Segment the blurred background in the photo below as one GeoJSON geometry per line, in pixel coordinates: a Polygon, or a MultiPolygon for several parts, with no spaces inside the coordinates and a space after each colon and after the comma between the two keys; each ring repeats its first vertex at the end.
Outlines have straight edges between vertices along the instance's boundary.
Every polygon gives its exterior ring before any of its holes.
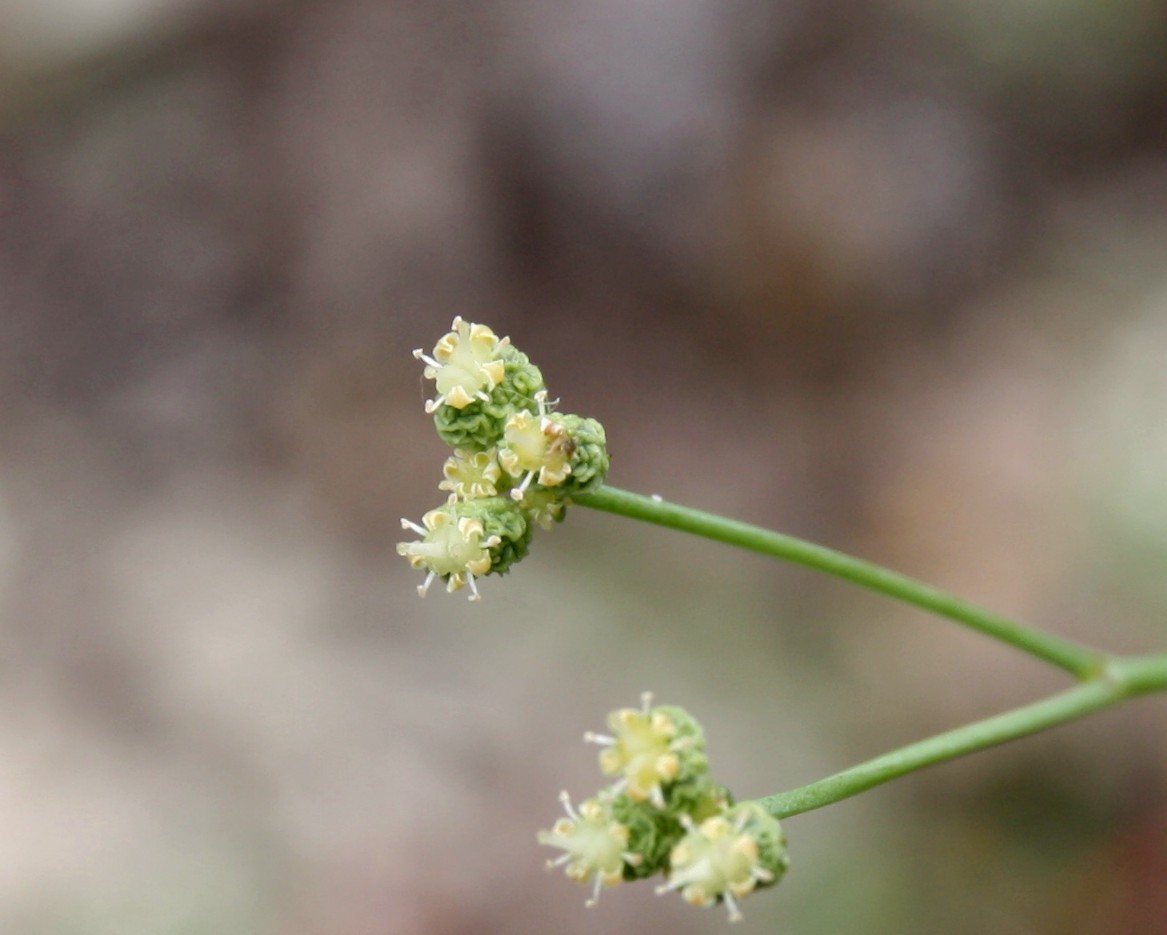
{"type": "MultiPolygon", "coordinates": [[[[483,581],[484,602],[413,591],[420,578],[393,551],[400,523],[436,505],[443,447],[432,431],[414,347],[431,348],[455,314],[488,323],[533,357],[565,409],[601,419],[615,455],[611,483],[747,519],[863,555],[1064,635],[1127,652],[1167,648],[1167,7],[1155,0],[548,0],[483,4],[455,0],[0,0],[0,930],[17,935],[431,935],[725,931],[725,914],[622,886],[585,911],[585,890],[545,871],[534,833],[557,818],[559,789],[584,798],[602,781],[583,733],[649,688],[704,722],[716,772],[741,798],[770,794],[1065,685],[1058,674],[947,624],[800,570],[576,507],[511,576],[483,581]]],[[[786,823],[795,863],[780,889],[748,900],[741,932],[1143,935],[1167,930],[1167,705],[1155,698],[910,778],[786,823]]]]}

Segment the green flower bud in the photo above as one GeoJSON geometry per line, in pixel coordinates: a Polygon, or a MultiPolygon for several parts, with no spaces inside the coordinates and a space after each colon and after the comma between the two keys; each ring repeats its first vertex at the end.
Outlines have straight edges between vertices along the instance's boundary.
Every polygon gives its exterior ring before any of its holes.
{"type": "Polygon", "coordinates": [[[542,375],[526,356],[508,343],[498,343],[495,373],[501,368],[501,378],[496,382],[479,390],[462,406],[455,406],[452,400],[441,402],[432,399],[426,410],[433,413],[437,434],[449,445],[471,452],[488,450],[502,442],[506,421],[519,412],[536,413],[539,409],[536,396],[544,387],[542,375]]]}
{"type": "Polygon", "coordinates": [[[715,815],[698,824],[688,818],[681,820],[688,831],[670,852],[668,882],[656,890],[660,893],[679,890],[683,898],[693,905],[706,907],[722,901],[726,905],[731,922],[740,920],[741,914],[737,901],[756,889],[775,884],[784,873],[789,863],[783,834],[777,820],[756,803],[746,802],[732,807],[723,815],[715,815]]]}
{"type": "Polygon", "coordinates": [[[597,420],[570,414],[555,416],[570,440],[569,474],[563,486],[565,495],[584,493],[601,485],[611,464],[606,443],[606,434],[602,425],[597,420]]]}
{"type": "Polygon", "coordinates": [[[453,494],[446,504],[425,514],[421,526],[403,518],[402,526],[415,532],[422,537],[420,541],[398,543],[397,552],[408,559],[413,567],[428,572],[418,591],[423,598],[436,577],[446,581],[449,593],[469,585],[471,601],[481,599],[475,583],[476,576],[505,573],[513,563],[525,556],[533,530],[518,506],[507,497],[491,497],[461,502],[453,494]]]}
{"type": "Polygon", "coordinates": [[[664,787],[663,792],[666,810],[679,815],[684,814],[699,822],[708,817],[724,812],[732,802],[732,798],[727,789],[715,783],[712,779],[704,753],[699,758],[694,756],[693,765],[684,778],[664,787]]]}
{"type": "Polygon", "coordinates": [[[668,855],[675,844],[685,832],[678,815],[657,808],[649,801],[632,799],[625,789],[614,794],[610,805],[612,817],[628,830],[626,850],[640,858],[636,863],[626,862],[623,871],[625,880],[634,880],[651,876],[666,869],[668,855]]]}
{"type": "Polygon", "coordinates": [[[665,790],[675,786],[702,785],[708,774],[708,761],[704,751],[704,736],[700,725],[683,709],[676,707],[651,708],[651,693],[644,693],[640,709],[620,709],[610,714],[607,723],[613,735],[585,734],[585,740],[605,746],[600,755],[600,766],[605,775],[621,777],[617,785],[635,801],[649,800],[660,810],[669,806],[665,790]]]}
{"type": "Polygon", "coordinates": [[[482,522],[486,535],[495,542],[487,548],[492,562],[488,574],[505,574],[512,565],[526,556],[534,531],[523,512],[509,497],[496,496],[461,502],[457,508],[460,515],[473,518],[482,522]]]}

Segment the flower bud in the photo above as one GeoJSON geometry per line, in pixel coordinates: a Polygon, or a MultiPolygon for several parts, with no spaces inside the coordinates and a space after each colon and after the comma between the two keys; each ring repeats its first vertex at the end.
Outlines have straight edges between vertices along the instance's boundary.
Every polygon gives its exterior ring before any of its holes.
{"type": "Polygon", "coordinates": [[[459,515],[475,518],[482,522],[486,535],[495,541],[488,549],[491,560],[490,574],[505,574],[513,564],[519,561],[527,555],[534,529],[527,521],[522,510],[508,497],[497,496],[466,501],[457,506],[459,515]]]}
{"type": "Polygon", "coordinates": [[[564,494],[569,496],[590,491],[602,484],[610,465],[610,457],[607,449],[605,428],[596,420],[572,414],[563,414],[555,417],[570,440],[569,472],[564,484],[564,494]]]}

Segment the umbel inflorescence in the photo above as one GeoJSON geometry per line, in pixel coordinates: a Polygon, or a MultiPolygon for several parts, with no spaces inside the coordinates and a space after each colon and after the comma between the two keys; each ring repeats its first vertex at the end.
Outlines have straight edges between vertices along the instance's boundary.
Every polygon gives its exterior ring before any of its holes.
{"type": "MultiPolygon", "coordinates": [[[[431,354],[413,352],[425,364],[424,377],[434,381],[436,393],[425,405],[441,438],[452,447],[438,486],[448,498],[417,522],[401,520],[419,538],[398,544],[396,550],[426,575],[418,590],[423,597],[436,579],[445,580],[448,592],[469,588],[471,600],[478,600],[477,577],[504,573],[527,553],[535,525],[546,529],[562,519],[572,497],[593,491],[603,483],[609,464],[604,430],[596,420],[558,411],[548,395],[540,370],[505,337],[499,338],[489,327],[455,318],[451,330],[438,341],[431,354]]],[[[694,906],[726,905],[731,920],[740,919],[739,900],[756,889],[775,884],[788,866],[784,838],[776,818],[755,802],[734,803],[729,791],[711,778],[702,727],[680,707],[653,706],[647,693],[639,709],[621,709],[610,714],[607,734],[587,734],[584,739],[601,746],[600,767],[611,783],[575,808],[566,792],[560,796],[566,815],[537,837],[540,843],[564,851],[550,866],[562,866],[570,878],[592,887],[591,906],[603,887],[664,874],[658,893],[677,891],[694,906]]]]}
{"type": "Polygon", "coordinates": [[[945,617],[1060,668],[1078,680],[1078,685],[1027,705],[916,742],[817,781],[755,801],[738,802],[711,777],[702,729],[682,708],[653,705],[646,695],[640,708],[612,712],[608,734],[587,734],[584,738],[602,746],[600,768],[612,782],[575,808],[566,792],[560,795],[566,815],[537,835],[538,842],[563,852],[549,863],[590,888],[593,905],[603,887],[663,874],[657,893],[677,892],[695,906],[726,905],[731,921],[741,918],[739,901],[756,890],[776,884],[789,866],[784,837],[777,818],[821,808],[917,770],[1068,722],[1141,695],[1167,692],[1167,653],[1116,655],[1013,621],[886,568],[780,533],[603,485],[609,461],[603,428],[595,420],[560,412],[549,398],[541,373],[526,356],[487,327],[455,318],[451,329],[429,354],[416,351],[437,391],[426,404],[440,437],[453,448],[438,486],[448,497],[419,522],[401,521],[420,538],[396,547],[424,577],[421,595],[440,577],[452,592],[466,587],[477,600],[476,577],[503,573],[527,553],[535,523],[545,528],[560,520],[573,497],[590,508],[661,525],[815,569],[945,617]]]}
{"type": "Polygon", "coordinates": [[[418,590],[423,597],[435,579],[444,580],[450,593],[468,586],[471,600],[479,599],[476,577],[503,573],[527,554],[535,523],[545,529],[562,519],[571,498],[601,485],[609,465],[604,429],[596,420],[556,411],[557,401],[550,401],[540,370],[505,337],[499,338],[489,327],[454,318],[451,331],[440,339],[429,356],[419,349],[413,354],[425,364],[424,375],[435,382],[436,394],[424,407],[433,416],[438,435],[455,450],[445,463],[439,489],[449,492],[446,502],[425,514],[420,525],[404,518],[401,525],[421,538],[397,544],[397,551],[427,575],[418,590]]]}
{"type": "Polygon", "coordinates": [[[698,907],[724,903],[733,922],[741,918],[738,901],[755,890],[775,884],[789,866],[784,836],[777,820],[756,802],[733,803],[731,793],[711,778],[702,727],[682,708],[670,706],[651,707],[651,695],[644,694],[641,708],[616,710],[608,718],[609,735],[586,733],[584,739],[601,745],[600,766],[603,773],[616,781],[574,808],[566,791],[559,796],[567,815],[537,837],[540,843],[565,852],[547,866],[563,866],[568,877],[593,888],[587,905],[596,905],[601,888],[664,873],[666,881],[656,888],[659,894],[678,890],[686,901],[698,907]]]}

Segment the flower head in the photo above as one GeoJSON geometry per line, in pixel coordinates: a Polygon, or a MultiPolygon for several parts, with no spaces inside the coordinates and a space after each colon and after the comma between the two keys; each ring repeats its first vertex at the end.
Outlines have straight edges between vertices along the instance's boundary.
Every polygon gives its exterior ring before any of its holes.
{"type": "Polygon", "coordinates": [[[548,863],[548,868],[566,865],[565,872],[570,879],[582,883],[593,882],[593,894],[587,905],[596,905],[601,887],[616,885],[624,879],[625,866],[639,864],[639,858],[628,851],[629,828],[613,818],[610,802],[600,798],[591,798],[582,803],[578,811],[572,807],[568,794],[564,792],[559,796],[568,817],[558,820],[550,831],[541,831],[536,835],[540,844],[562,849],[565,853],[548,863]]]}
{"type": "Polygon", "coordinates": [[[777,820],[756,803],[748,802],[733,807],[724,814],[708,818],[698,824],[689,819],[683,820],[688,832],[673,848],[669,858],[670,867],[667,883],[658,888],[658,894],[678,890],[686,901],[695,906],[708,906],[720,901],[726,904],[731,922],[742,918],[737,901],[759,887],[773,884],[783,875],[789,862],[782,833],[777,820]]]}
{"type": "Polygon", "coordinates": [[[469,585],[472,601],[480,598],[475,582],[476,576],[505,573],[513,563],[526,555],[532,530],[521,510],[507,497],[492,497],[462,501],[452,495],[446,504],[425,514],[421,526],[403,518],[401,525],[423,537],[418,541],[398,543],[397,552],[408,559],[413,567],[428,572],[418,591],[423,598],[436,577],[447,581],[447,591],[453,592],[469,585]]]}
{"type": "Polygon", "coordinates": [[[418,541],[398,543],[397,551],[427,575],[419,590],[423,597],[435,579],[445,580],[449,592],[469,587],[471,600],[478,600],[477,578],[485,574],[503,574],[527,552],[535,524],[547,529],[562,519],[573,495],[589,492],[601,483],[609,465],[603,429],[596,420],[553,412],[540,370],[505,337],[499,338],[491,328],[455,317],[450,331],[437,342],[430,355],[418,348],[413,355],[425,363],[424,376],[435,381],[436,394],[425,403],[440,438],[456,450],[445,463],[439,489],[450,492],[449,503],[427,513],[420,524],[404,519],[401,524],[419,535],[418,541]]]}
{"type": "Polygon", "coordinates": [[[640,709],[618,709],[607,718],[613,736],[585,735],[586,739],[605,746],[600,758],[604,773],[621,777],[575,811],[564,793],[560,795],[568,815],[548,831],[539,832],[538,841],[566,851],[552,866],[567,865],[567,875],[582,882],[594,881],[594,897],[604,885],[647,878],[663,871],[668,879],[656,892],[678,891],[692,905],[726,904],[731,922],[741,919],[738,901],[751,892],[778,882],[788,866],[785,838],[777,820],[757,802],[734,803],[729,790],[715,782],[709,773],[701,727],[681,708],[669,706],[651,707],[651,694],[644,693],[640,709]]]}
{"type": "Polygon", "coordinates": [[[461,410],[476,400],[489,401],[489,391],[502,382],[505,374],[505,365],[499,354],[510,343],[507,337],[499,339],[489,327],[464,321],[461,317],[454,317],[451,330],[438,341],[431,356],[426,356],[420,348],[414,351],[414,356],[427,364],[424,372],[425,378],[435,379],[438,396],[426,403],[426,411],[432,413],[442,404],[461,410]]]}
{"type": "Polygon", "coordinates": [[[605,748],[600,755],[600,766],[605,775],[621,777],[618,784],[635,801],[649,800],[658,808],[666,808],[666,788],[676,784],[689,784],[706,776],[708,764],[704,751],[704,736],[699,724],[680,708],[672,707],[651,708],[651,693],[644,693],[640,709],[620,709],[610,714],[607,722],[612,735],[585,734],[585,740],[599,744],[605,748]]]}
{"type": "Polygon", "coordinates": [[[453,592],[469,585],[472,593],[470,599],[476,601],[479,597],[474,579],[476,575],[486,574],[491,568],[490,547],[499,543],[498,537],[486,537],[484,527],[480,520],[469,517],[458,517],[452,502],[446,506],[429,511],[423,517],[421,526],[403,519],[402,528],[410,529],[422,536],[421,540],[397,545],[398,554],[407,557],[413,567],[427,571],[425,582],[417,588],[423,598],[436,576],[446,580],[448,592],[453,592]]]}

